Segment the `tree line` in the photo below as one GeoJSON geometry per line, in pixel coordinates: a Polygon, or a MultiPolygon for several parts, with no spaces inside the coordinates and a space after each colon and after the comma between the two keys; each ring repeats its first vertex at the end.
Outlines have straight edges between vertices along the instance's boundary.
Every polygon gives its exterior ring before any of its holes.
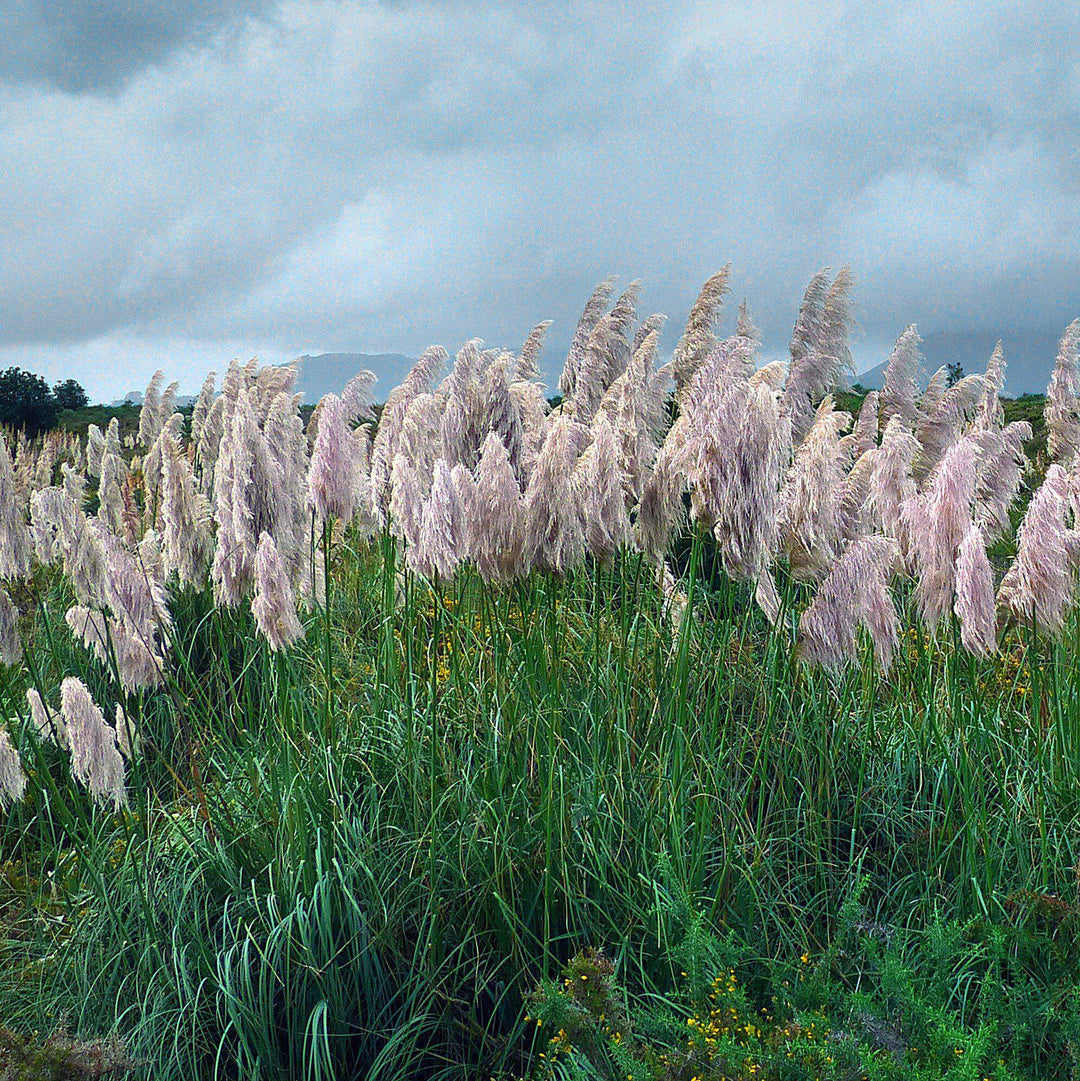
{"type": "Polygon", "coordinates": [[[51,387],[42,376],[14,367],[10,367],[0,373],[0,424],[23,430],[32,436],[55,427],[62,412],[86,407],[89,402],[88,395],[79,382],[71,378],[59,381],[51,387]]]}

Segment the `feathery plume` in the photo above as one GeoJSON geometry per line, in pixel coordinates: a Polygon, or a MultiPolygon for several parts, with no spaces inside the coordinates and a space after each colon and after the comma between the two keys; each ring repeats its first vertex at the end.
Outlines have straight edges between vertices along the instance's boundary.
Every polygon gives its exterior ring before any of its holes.
{"type": "Polygon", "coordinates": [[[1048,468],[1044,481],[1032,497],[1018,532],[1017,557],[1004,576],[997,600],[1022,622],[1035,625],[1038,631],[1053,637],[1060,635],[1069,609],[1073,603],[1076,587],[1076,566],[1073,557],[1076,547],[1076,533],[1067,528],[1069,476],[1060,465],[1054,464],[1048,468]]]}
{"type": "Polygon", "coordinates": [[[346,418],[351,423],[370,421],[374,419],[373,404],[373,391],[378,378],[372,371],[364,369],[360,371],[347,382],[342,392],[341,397],[346,418]]]}
{"type": "Polygon", "coordinates": [[[932,631],[952,608],[956,585],[956,561],[960,545],[971,528],[976,487],[978,448],[972,439],[965,437],[950,446],[930,479],[927,491],[905,504],[902,511],[912,544],[919,574],[916,595],[923,617],[932,631]]]}
{"type": "Polygon", "coordinates": [[[678,581],[672,573],[665,560],[660,560],[656,565],[656,579],[661,601],[661,613],[667,621],[672,634],[677,634],[683,623],[689,602],[689,597],[678,585],[678,581]]]}
{"type": "Polygon", "coordinates": [[[1051,458],[1066,467],[1071,466],[1080,448],[1080,318],[1070,323],[1061,340],[1052,375],[1047,389],[1044,415],[1048,436],[1048,451],[1051,458]]]}
{"type": "Polygon", "coordinates": [[[84,684],[76,677],[66,677],[61,684],[61,709],[70,741],[72,772],[76,779],[87,787],[96,804],[110,801],[117,808],[126,802],[124,761],[118,749],[116,731],[108,723],[84,684]]]}
{"type": "Polygon", "coordinates": [[[811,279],[804,294],[793,329],[789,347],[792,364],[802,363],[817,349],[824,333],[824,306],[831,285],[832,277],[830,268],[824,267],[815,273],[811,279]]]}
{"type": "Polygon", "coordinates": [[[31,539],[25,516],[25,496],[18,491],[12,460],[2,436],[0,436],[0,579],[24,578],[30,573],[31,539]]]}
{"type": "Polygon", "coordinates": [[[888,670],[898,642],[897,613],[888,589],[888,581],[895,567],[898,555],[895,543],[890,538],[871,536],[854,541],[838,559],[800,619],[798,648],[802,660],[839,671],[858,661],[857,630],[864,627],[870,636],[878,665],[884,675],[888,670]]]}
{"type": "Polygon", "coordinates": [[[481,577],[487,582],[501,583],[508,582],[523,572],[524,510],[522,497],[505,446],[496,434],[490,432],[485,441],[476,475],[475,504],[479,511],[471,523],[469,553],[481,577]]]}
{"type": "Polygon", "coordinates": [[[851,321],[851,300],[852,278],[849,268],[844,266],[826,289],[829,273],[826,269],[814,276],[804,297],[790,345],[791,357],[784,399],[785,406],[792,416],[793,442],[800,443],[815,420],[815,406],[819,399],[836,389],[845,372],[850,369],[851,361],[847,338],[851,321]]]}
{"type": "Polygon", "coordinates": [[[877,446],[879,405],[879,398],[877,392],[871,390],[865,397],[856,422],[851,432],[840,440],[841,449],[853,462],[866,452],[877,446]]]}
{"type": "Polygon", "coordinates": [[[906,561],[910,551],[910,544],[901,508],[916,497],[917,488],[912,475],[913,463],[920,449],[917,439],[906,427],[901,415],[895,412],[887,423],[880,446],[874,453],[874,466],[870,477],[866,500],[867,511],[871,522],[877,530],[897,541],[906,561]]]}
{"type": "Polygon", "coordinates": [[[860,536],[873,532],[872,513],[867,501],[878,457],[878,447],[863,451],[841,483],[838,502],[839,530],[842,547],[860,536]]]}
{"type": "Polygon", "coordinates": [[[1009,512],[1018,494],[1022,477],[1022,469],[1026,461],[1023,444],[1032,437],[1031,425],[1025,421],[1015,421],[1002,428],[976,427],[970,436],[979,448],[980,454],[977,472],[976,503],[975,516],[986,540],[990,542],[1011,532],[1012,526],[1009,512]]]}
{"type": "Polygon", "coordinates": [[[216,372],[210,371],[206,377],[201,387],[192,411],[191,426],[191,440],[196,447],[201,443],[206,423],[214,401],[216,372]]]}
{"type": "Polygon", "coordinates": [[[948,448],[956,442],[973,418],[988,389],[986,378],[981,375],[971,375],[961,379],[953,386],[945,390],[933,410],[927,409],[916,433],[921,447],[920,453],[916,459],[913,471],[916,481],[921,483],[929,475],[942,459],[948,448]]]}
{"type": "Polygon", "coordinates": [[[391,494],[390,475],[408,410],[416,397],[429,391],[436,375],[447,362],[446,350],[439,346],[431,346],[423,353],[402,383],[390,392],[379,422],[373,442],[371,461],[371,485],[374,501],[380,517],[385,516],[389,508],[391,494]]]}
{"type": "Polygon", "coordinates": [[[176,572],[182,585],[198,586],[203,582],[212,552],[211,512],[208,500],[196,487],[194,475],[176,437],[167,428],[160,436],[162,468],[162,494],[161,519],[166,573],[176,572]]]}
{"type": "Polygon", "coordinates": [[[666,322],[666,315],[655,313],[641,321],[635,332],[631,347],[631,356],[635,355],[649,336],[655,334],[658,341],[661,330],[666,322]]]}
{"type": "Polygon", "coordinates": [[[36,689],[28,688],[25,695],[30,711],[31,721],[40,739],[52,742],[65,749],[69,747],[67,732],[61,714],[50,714],[36,689]]]}
{"type": "Polygon", "coordinates": [[[722,268],[705,282],[690,312],[686,326],[672,356],[670,373],[677,386],[676,395],[680,395],[693,378],[698,369],[718,344],[713,328],[718,318],[723,299],[729,289],[730,263],[722,268]]]}
{"type": "Polygon", "coordinates": [[[780,535],[782,544],[788,555],[793,574],[798,578],[816,580],[824,575],[837,557],[841,541],[839,506],[844,475],[844,466],[839,434],[851,425],[850,414],[835,410],[832,395],[827,395],[817,410],[814,420],[795,454],[781,493],[780,535]]]}
{"type": "Polygon", "coordinates": [[[431,490],[422,507],[418,543],[406,550],[406,561],[413,571],[427,578],[451,579],[460,561],[459,544],[462,517],[457,502],[455,485],[450,468],[443,458],[435,460],[431,490]]]}
{"type": "Polygon", "coordinates": [[[540,374],[537,362],[543,347],[544,340],[551,325],[551,321],[547,320],[540,323],[530,332],[516,361],[516,379],[530,381],[539,380],[540,374]]]}
{"type": "Polygon", "coordinates": [[[140,412],[137,440],[142,446],[149,449],[156,439],[163,419],[160,414],[161,404],[161,387],[163,380],[163,372],[159,370],[154,373],[145,393],[140,412]]]}
{"type": "Polygon", "coordinates": [[[272,651],[283,650],[305,635],[297,616],[294,596],[287,567],[269,533],[262,531],[256,551],[254,573],[254,594],[251,605],[257,628],[267,640],[272,651]]]}
{"type": "Polygon", "coordinates": [[[562,576],[582,561],[584,554],[584,524],[572,482],[573,468],[589,431],[566,416],[560,416],[553,423],[538,457],[525,497],[525,515],[529,565],[562,576]]]}
{"type": "Polygon", "coordinates": [[[589,339],[595,327],[602,315],[613,290],[614,276],[605,279],[597,285],[587,302],[577,325],[558,384],[559,389],[564,398],[569,399],[574,393],[580,367],[584,359],[589,339]]]}
{"type": "Polygon", "coordinates": [[[20,802],[26,794],[27,778],[18,753],[6,727],[0,727],[0,811],[6,811],[16,803],[20,802]]]}
{"type": "Polygon", "coordinates": [[[747,301],[745,297],[739,304],[736,321],[736,335],[750,340],[756,347],[761,341],[761,332],[754,323],[750,315],[747,301]]]}
{"type": "Polygon", "coordinates": [[[780,616],[781,602],[772,573],[767,568],[761,575],[755,584],[755,601],[764,614],[773,628],[778,628],[780,616]]]}
{"type": "Polygon", "coordinates": [[[985,375],[986,391],[980,403],[975,425],[985,430],[998,430],[1004,426],[1004,411],[1000,398],[1005,382],[1006,363],[1002,343],[999,339],[988,362],[985,375]]]}
{"type": "Polygon", "coordinates": [[[100,475],[101,456],[105,448],[105,438],[100,428],[95,424],[88,424],[86,450],[86,471],[89,476],[96,477],[100,475]]]}
{"type": "Polygon", "coordinates": [[[619,469],[619,445],[608,417],[601,410],[592,426],[592,441],[581,455],[575,467],[572,482],[576,490],[576,501],[580,507],[584,525],[586,549],[601,563],[609,562],[617,550],[625,544],[630,532],[630,524],[626,511],[622,481],[619,469]]]}
{"type": "Polygon", "coordinates": [[[113,532],[119,536],[125,535],[127,531],[125,509],[124,488],[128,473],[128,466],[122,457],[107,451],[102,455],[100,478],[98,491],[99,499],[98,518],[113,532]]]}
{"type": "Polygon", "coordinates": [[[910,431],[914,431],[919,421],[918,396],[918,375],[921,364],[920,346],[921,341],[915,324],[911,324],[901,334],[897,340],[887,362],[880,402],[880,421],[886,427],[893,416],[898,416],[905,427],[910,431]]]}
{"type": "MultiPolygon", "coordinates": [[[[511,379],[514,373],[514,358],[509,354],[504,354],[487,368],[482,391],[486,429],[499,435],[507,449],[509,457],[519,481],[524,479],[526,450],[524,429],[521,415],[510,392],[511,379]]],[[[483,440],[487,436],[477,431],[464,464],[471,469],[479,461],[483,440]],[[474,441],[479,437],[479,445],[474,441]]]]}
{"type": "Polygon", "coordinates": [[[23,655],[21,642],[18,631],[18,611],[5,590],[0,587],[0,663],[7,665],[15,665],[21,661],[23,655]]]}
{"type": "Polygon", "coordinates": [[[961,640],[967,651],[982,657],[991,656],[996,650],[995,598],[992,573],[982,532],[977,524],[973,524],[960,545],[956,564],[956,598],[954,608],[961,625],[961,640]]]}

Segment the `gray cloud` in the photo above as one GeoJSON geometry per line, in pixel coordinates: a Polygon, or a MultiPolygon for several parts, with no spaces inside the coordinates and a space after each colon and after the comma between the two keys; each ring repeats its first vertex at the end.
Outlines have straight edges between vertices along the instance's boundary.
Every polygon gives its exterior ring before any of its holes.
{"type": "MultiPolygon", "coordinates": [[[[748,3],[664,5],[626,17],[624,5],[379,4],[285,0],[272,8],[190,4],[219,30],[196,35],[125,33],[124,83],[105,96],[11,82],[0,90],[0,360],[27,354],[112,391],[161,342],[177,350],[176,371],[226,363],[234,349],[275,357],[322,350],[417,351],[433,340],[452,348],[474,334],[512,346],[541,318],[554,318],[552,353],[565,344],[590,285],[609,272],[645,279],[644,305],[682,319],[699,283],[722,262],[734,262],[736,295],[747,295],[770,346],[783,347],[804,282],[818,265],[851,262],[858,281],[859,350],[872,355],[914,319],[923,330],[1061,326],[1080,311],[1077,253],[1080,191],[1071,153],[1080,133],[1080,17],[1072,4],[889,5],[748,3]]],[[[71,39],[84,57],[93,57],[95,32],[83,28],[71,39]]]]}
{"type": "Polygon", "coordinates": [[[0,12],[0,81],[43,83],[70,92],[110,89],[149,63],[159,61],[174,49],[205,41],[234,20],[267,5],[254,0],[6,0],[0,12]]]}

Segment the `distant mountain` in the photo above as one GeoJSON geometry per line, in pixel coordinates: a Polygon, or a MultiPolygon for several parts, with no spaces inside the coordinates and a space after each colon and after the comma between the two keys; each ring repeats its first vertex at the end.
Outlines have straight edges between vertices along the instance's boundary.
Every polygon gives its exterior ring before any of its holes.
{"type": "MultiPolygon", "coordinates": [[[[1004,395],[1015,398],[1025,393],[1044,393],[1054,364],[1062,331],[1013,330],[1001,333],[1007,368],[1004,395]]],[[[982,373],[998,339],[993,332],[944,332],[927,335],[922,346],[925,362],[924,383],[939,367],[958,362],[967,374],[982,373]]],[[[857,376],[855,381],[870,389],[880,389],[887,364],[883,363],[857,376]]]]}
{"type": "Polygon", "coordinates": [[[314,405],[326,393],[340,393],[349,379],[362,370],[371,370],[379,378],[375,390],[376,401],[384,401],[389,391],[399,384],[416,359],[397,354],[327,353],[318,355],[303,355],[297,362],[297,375],[296,390],[303,395],[303,402],[314,405]]]}

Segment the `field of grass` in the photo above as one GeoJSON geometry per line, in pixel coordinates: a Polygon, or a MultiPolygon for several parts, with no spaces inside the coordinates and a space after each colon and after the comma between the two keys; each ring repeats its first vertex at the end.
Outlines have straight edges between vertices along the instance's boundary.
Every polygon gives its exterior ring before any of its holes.
{"type": "MultiPolygon", "coordinates": [[[[754,582],[733,574],[713,531],[683,516],[668,539],[665,587],[652,556],[627,539],[607,555],[588,548],[560,574],[527,568],[498,584],[475,553],[448,574],[419,572],[394,520],[322,514],[317,465],[310,465],[305,546],[292,573],[303,637],[283,644],[255,602],[225,603],[220,556],[207,551],[192,584],[174,562],[161,579],[152,677],[131,678],[120,650],[126,617],[112,594],[108,639],[95,654],[69,613],[95,604],[79,571],[103,537],[108,576],[137,553],[147,582],[158,578],[145,537],[106,534],[108,518],[131,524],[93,468],[85,493],[67,477],[65,499],[84,498],[63,555],[48,558],[43,500],[33,504],[37,560],[6,588],[19,619],[22,660],[0,665],[0,711],[26,776],[25,794],[0,815],[0,1065],[37,1048],[36,1077],[137,1075],[164,1081],[199,1078],[597,1078],[644,1081],[1071,1079],[1080,1075],[1080,618],[1072,605],[1059,635],[1004,617],[989,656],[965,648],[957,615],[928,626],[915,569],[890,575],[899,642],[888,668],[863,630],[848,663],[825,668],[806,662],[807,610],[833,578],[799,576],[782,552],[771,564],[781,606],[773,623],[755,600],[754,582]],[[136,736],[119,797],[93,799],[62,740],[42,738],[25,693],[35,688],[53,716],[73,676],[112,722],[116,705],[136,736]],[[60,1025],[80,1039],[121,1037],[121,1061],[64,1075],[41,1040],[60,1025]]],[[[226,486],[200,482],[202,414],[190,443],[161,416],[149,437],[159,456],[126,461],[125,491],[142,533],[156,523],[167,554],[185,538],[172,499],[185,476],[211,495],[223,545],[226,486]]],[[[1016,521],[1047,463],[1032,458],[1011,512],[1016,521]]],[[[261,384],[232,370],[238,417],[261,384]]],[[[328,404],[311,457],[317,464],[338,417],[328,404]]],[[[991,550],[995,565],[1011,565],[1017,541],[1006,535],[991,550]]],[[[271,409],[258,422],[273,448],[271,409]]],[[[262,483],[254,457],[247,492],[262,483]]],[[[210,525],[192,511],[190,534],[210,525]]]]}

